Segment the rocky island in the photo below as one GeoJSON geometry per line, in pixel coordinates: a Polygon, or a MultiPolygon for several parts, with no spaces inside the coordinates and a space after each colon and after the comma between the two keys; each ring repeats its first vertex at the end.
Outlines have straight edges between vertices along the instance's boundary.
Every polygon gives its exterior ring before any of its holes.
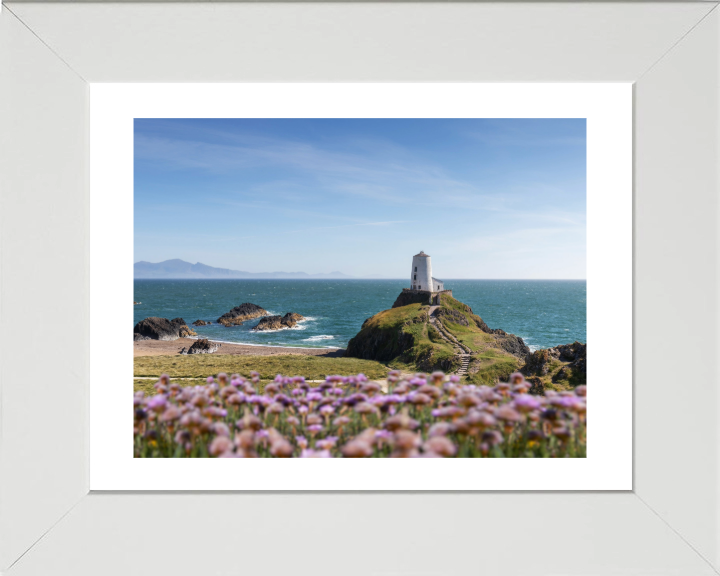
{"type": "Polygon", "coordinates": [[[282,316],[276,315],[263,317],[257,325],[251,329],[257,331],[272,330],[279,330],[293,327],[300,321],[305,318],[299,314],[290,312],[282,316]]]}
{"type": "Polygon", "coordinates": [[[236,325],[241,325],[244,321],[255,318],[268,315],[267,311],[258,305],[250,303],[244,303],[235,307],[228,312],[222,315],[217,321],[218,323],[228,327],[236,325]]]}
{"type": "Polygon", "coordinates": [[[412,294],[406,291],[399,296],[391,309],[380,312],[365,321],[360,331],[348,344],[345,356],[383,362],[395,367],[429,372],[440,370],[461,375],[470,383],[492,385],[498,381],[507,380],[512,372],[522,371],[533,384],[533,392],[540,393],[546,388],[561,390],[568,389],[585,382],[586,344],[575,343],[532,353],[521,338],[500,329],[492,329],[467,305],[455,299],[448,293],[440,293],[430,304],[427,295],[412,294]]]}
{"type": "Polygon", "coordinates": [[[172,320],[158,317],[148,317],[136,324],[134,328],[134,341],[146,339],[153,340],[175,340],[179,338],[198,335],[195,331],[188,327],[185,321],[181,318],[176,318],[172,320]]]}

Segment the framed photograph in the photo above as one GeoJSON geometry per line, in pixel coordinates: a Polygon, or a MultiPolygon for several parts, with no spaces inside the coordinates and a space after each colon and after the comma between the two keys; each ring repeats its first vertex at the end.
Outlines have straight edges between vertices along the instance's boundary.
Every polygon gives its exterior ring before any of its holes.
{"type": "Polygon", "coordinates": [[[631,85],[361,85],[104,85],[91,88],[91,222],[113,222],[91,228],[91,342],[91,433],[91,489],[324,489],[328,490],[631,489],[631,357],[586,372],[586,331],[600,342],[598,356],[609,356],[619,343],[631,351],[631,85]],[[211,247],[187,273],[174,267],[191,263],[151,254],[199,250],[188,229],[175,236],[174,211],[187,212],[202,222],[195,238],[211,247]],[[304,477],[281,471],[296,466],[289,458],[269,465],[261,457],[340,457],[343,463],[304,477]],[[134,324],[133,360],[121,333],[106,336],[106,322],[134,324]],[[206,474],[207,457],[231,458],[227,473],[206,474]],[[451,456],[456,473],[447,475],[431,459],[451,456]],[[134,381],[135,412],[118,408],[134,381]],[[203,266],[235,253],[235,269],[203,266]],[[290,271],[324,265],[319,279],[290,271]],[[592,393],[592,381],[613,379],[616,384],[592,393]],[[412,242],[438,246],[434,260],[412,242]],[[585,236],[591,289],[585,298],[585,236]],[[398,463],[397,456],[423,459],[423,465],[398,463]],[[609,238],[602,223],[613,218],[616,232],[609,238]],[[396,269],[410,262],[412,274],[404,279],[396,269]],[[105,373],[108,361],[118,366],[116,376],[105,373]],[[188,456],[179,475],[175,456],[188,456]],[[446,281],[433,277],[444,265],[446,281]],[[113,306],[124,297],[134,306],[113,306]]]}
{"type": "Polygon", "coordinates": [[[269,4],[39,4],[20,2],[3,5],[0,13],[2,153],[2,444],[0,570],[12,574],[303,572],[306,547],[290,517],[331,544],[320,572],[359,574],[464,574],[470,571],[515,574],[715,574],[720,567],[716,352],[718,135],[718,13],[714,2],[644,4],[269,4]],[[417,559],[392,547],[417,548],[417,531],[392,531],[393,546],[362,554],[347,567],[348,543],[384,526],[388,514],[414,526],[443,526],[417,559]],[[170,553],[193,526],[214,527],[194,531],[198,552],[170,553]],[[237,560],[237,542],[260,552],[237,560]],[[555,554],[540,530],[562,545],[555,554]]]}

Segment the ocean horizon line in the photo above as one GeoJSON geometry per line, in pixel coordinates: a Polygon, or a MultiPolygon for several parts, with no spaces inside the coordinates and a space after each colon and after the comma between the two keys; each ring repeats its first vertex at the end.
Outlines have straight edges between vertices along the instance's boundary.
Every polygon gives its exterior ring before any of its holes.
{"type": "MultiPolygon", "coordinates": [[[[363,280],[364,281],[393,280],[399,280],[406,281],[407,277],[398,277],[394,278],[384,277],[356,277],[334,278],[307,278],[303,277],[295,278],[276,278],[272,277],[260,278],[213,278],[195,277],[191,278],[185,277],[134,277],[133,280],[207,280],[230,281],[242,280],[245,281],[268,280],[281,281],[329,281],[338,282],[363,280]]],[[[556,281],[560,282],[565,281],[587,281],[587,278],[446,278],[442,281],[474,280],[472,281],[556,281]]]]}

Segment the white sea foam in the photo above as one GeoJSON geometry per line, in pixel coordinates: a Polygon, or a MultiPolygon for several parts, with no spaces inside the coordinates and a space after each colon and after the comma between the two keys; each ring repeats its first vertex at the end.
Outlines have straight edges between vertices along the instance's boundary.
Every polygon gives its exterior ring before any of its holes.
{"type": "Polygon", "coordinates": [[[318,336],[314,336],[304,339],[304,341],[316,341],[329,339],[333,339],[335,337],[331,335],[316,335],[318,336]]]}
{"type": "MultiPolygon", "coordinates": [[[[303,319],[298,321],[298,323],[308,321],[314,321],[318,319],[317,317],[304,317],[303,319]]],[[[268,316],[284,316],[284,313],[279,313],[274,311],[268,310],[268,316]]]]}
{"type": "Polygon", "coordinates": [[[253,333],[259,334],[263,334],[281,332],[289,330],[305,330],[308,328],[305,326],[295,325],[294,327],[290,328],[273,329],[259,330],[257,331],[253,330],[253,333]]]}

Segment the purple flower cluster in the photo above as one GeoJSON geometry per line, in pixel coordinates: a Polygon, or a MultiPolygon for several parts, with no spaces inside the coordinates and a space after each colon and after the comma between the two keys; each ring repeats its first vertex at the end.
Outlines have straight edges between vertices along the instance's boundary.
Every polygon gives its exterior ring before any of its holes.
{"type": "Polygon", "coordinates": [[[156,394],[148,398],[141,391],[134,394],[134,453],[136,457],[298,457],[302,458],[365,457],[584,457],[586,453],[586,386],[579,386],[568,392],[547,391],[543,397],[529,394],[530,385],[519,372],[493,387],[461,384],[457,376],[447,376],[442,373],[405,375],[391,370],[384,385],[367,379],[363,374],[348,377],[329,376],[322,382],[308,382],[302,377],[278,377],[264,385],[255,371],[247,378],[234,374],[207,378],[207,385],[184,388],[163,375],[155,385],[156,394]]]}

